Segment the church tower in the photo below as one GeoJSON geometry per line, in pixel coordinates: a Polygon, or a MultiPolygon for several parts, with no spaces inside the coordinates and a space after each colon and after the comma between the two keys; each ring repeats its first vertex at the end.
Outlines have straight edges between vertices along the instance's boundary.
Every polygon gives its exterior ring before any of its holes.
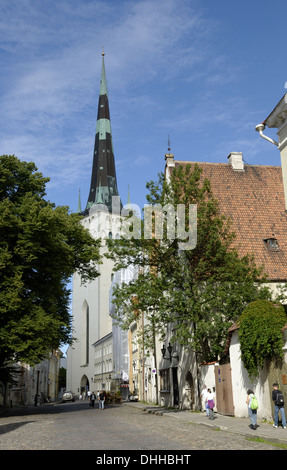
{"type": "Polygon", "coordinates": [[[104,53],[102,53],[102,68],[100,86],[100,90],[98,106],[97,122],[95,140],[93,162],[90,190],[86,210],[96,204],[105,204],[111,213],[112,207],[112,196],[119,196],[117,185],[113,146],[112,137],[107,86],[104,59],[104,53]]]}
{"type": "MultiPolygon", "coordinates": [[[[97,266],[100,276],[95,280],[83,286],[79,273],[75,273],[73,277],[73,299],[72,304],[74,344],[67,351],[67,389],[71,390],[76,393],[82,393],[87,390],[95,391],[103,389],[109,390],[113,374],[112,347],[112,320],[109,313],[109,301],[110,291],[113,275],[113,262],[103,257],[103,263],[97,266]]],[[[88,199],[81,222],[90,232],[92,236],[102,240],[101,255],[105,252],[105,240],[110,237],[117,238],[120,231],[121,203],[117,186],[109,107],[104,58],[104,53],[102,53],[102,66],[96,130],[90,188],[88,199]]],[[[81,211],[80,201],[77,210],[81,211]]]]}

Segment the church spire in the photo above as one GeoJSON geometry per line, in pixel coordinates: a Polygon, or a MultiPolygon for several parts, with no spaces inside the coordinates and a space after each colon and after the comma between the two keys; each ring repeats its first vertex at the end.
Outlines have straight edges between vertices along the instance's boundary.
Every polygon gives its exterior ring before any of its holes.
{"type": "Polygon", "coordinates": [[[81,206],[81,202],[80,189],[79,189],[78,204],[77,213],[79,213],[79,215],[82,211],[81,206]]]}
{"type": "Polygon", "coordinates": [[[112,211],[112,196],[119,196],[117,185],[115,165],[112,138],[110,116],[105,68],[104,57],[104,52],[102,52],[102,66],[99,98],[96,130],[92,172],[90,190],[86,210],[96,204],[103,204],[107,206],[110,212],[112,211]]]}

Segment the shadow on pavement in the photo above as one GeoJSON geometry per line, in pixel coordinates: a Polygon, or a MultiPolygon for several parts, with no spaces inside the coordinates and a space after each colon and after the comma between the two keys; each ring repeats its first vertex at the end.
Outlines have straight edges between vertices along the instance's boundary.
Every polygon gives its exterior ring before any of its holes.
{"type": "MultiPolygon", "coordinates": [[[[30,423],[33,423],[33,421],[24,421],[26,422],[22,422],[12,423],[0,426],[0,435],[11,432],[15,430],[20,427],[30,423]]],[[[1,421],[0,423],[1,425],[1,421]]]]}
{"type": "MultiPolygon", "coordinates": [[[[95,404],[94,408],[90,406],[88,400],[78,400],[74,402],[65,402],[47,403],[36,407],[34,406],[19,406],[10,408],[6,407],[0,407],[0,426],[1,424],[1,417],[37,415],[46,414],[51,414],[69,412],[78,412],[84,409],[88,410],[99,409],[98,403],[95,404]]],[[[106,411],[120,407],[122,407],[122,404],[114,405],[106,405],[104,411],[106,411]]]]}

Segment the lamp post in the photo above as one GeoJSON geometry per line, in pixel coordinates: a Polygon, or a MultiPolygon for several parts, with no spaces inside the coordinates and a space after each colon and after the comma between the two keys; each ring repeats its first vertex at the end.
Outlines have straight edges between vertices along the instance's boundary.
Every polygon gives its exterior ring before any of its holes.
{"type": "Polygon", "coordinates": [[[174,355],[177,353],[175,352],[173,356],[172,355],[173,348],[169,341],[168,347],[166,348],[164,344],[161,350],[163,359],[171,360],[169,361],[171,362],[173,357],[177,359],[179,362],[179,357],[178,355],[174,355]],[[165,354],[167,350],[169,354],[169,357],[165,357],[165,354]]]}

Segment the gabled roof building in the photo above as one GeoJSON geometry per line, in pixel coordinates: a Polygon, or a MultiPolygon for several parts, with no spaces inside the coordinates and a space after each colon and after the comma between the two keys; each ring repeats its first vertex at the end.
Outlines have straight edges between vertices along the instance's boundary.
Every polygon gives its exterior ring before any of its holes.
{"type": "MultiPolygon", "coordinates": [[[[211,183],[211,189],[214,196],[218,201],[221,213],[233,220],[232,229],[236,234],[235,245],[240,256],[253,253],[257,266],[262,266],[270,281],[277,281],[282,282],[287,281],[287,216],[285,208],[284,191],[281,167],[262,165],[245,165],[242,153],[231,152],[226,163],[216,163],[196,162],[198,166],[202,169],[202,178],[208,178],[211,183]]],[[[167,178],[171,173],[173,168],[189,164],[194,167],[195,162],[179,161],[174,160],[172,154],[167,155],[165,172],[167,178]]]]}
{"type": "MultiPolygon", "coordinates": [[[[253,254],[257,266],[262,266],[269,279],[270,286],[275,290],[279,284],[285,284],[287,280],[287,126],[287,95],[286,93],[271,113],[256,129],[264,139],[277,146],[281,156],[281,166],[253,165],[246,164],[241,152],[231,152],[226,163],[216,163],[181,161],[174,161],[174,155],[170,153],[166,154],[165,177],[170,179],[173,169],[180,165],[184,166],[197,164],[202,170],[202,177],[210,180],[212,193],[218,201],[221,213],[232,220],[232,229],[236,235],[234,245],[240,255],[253,254]],[[278,129],[278,143],[263,133],[266,127],[278,129]]],[[[259,417],[271,417],[273,405],[270,399],[270,392],[272,380],[276,379],[282,387],[281,382],[285,376],[287,368],[287,341],[284,347],[285,361],[282,368],[273,369],[271,375],[265,371],[255,383],[251,383],[250,379],[241,362],[241,354],[236,323],[229,331],[230,335],[230,356],[231,364],[209,365],[213,373],[208,373],[209,387],[215,385],[217,409],[219,413],[245,417],[247,412],[244,397],[248,387],[254,388],[256,395],[260,402],[259,417]],[[227,395],[230,399],[228,410],[226,409],[227,395]]],[[[196,391],[196,367],[192,368],[192,354],[186,359],[181,353],[176,374],[174,365],[173,371],[170,375],[171,392],[178,383],[184,383],[190,373],[193,379],[193,390],[196,391]]],[[[188,402],[186,398],[187,394],[183,389],[179,391],[179,401],[183,406],[188,402]]],[[[175,397],[171,394],[164,397],[166,406],[173,406],[175,397]]],[[[202,375],[200,386],[207,382],[202,375]]],[[[270,152],[277,151],[270,146],[270,152]]]]}

